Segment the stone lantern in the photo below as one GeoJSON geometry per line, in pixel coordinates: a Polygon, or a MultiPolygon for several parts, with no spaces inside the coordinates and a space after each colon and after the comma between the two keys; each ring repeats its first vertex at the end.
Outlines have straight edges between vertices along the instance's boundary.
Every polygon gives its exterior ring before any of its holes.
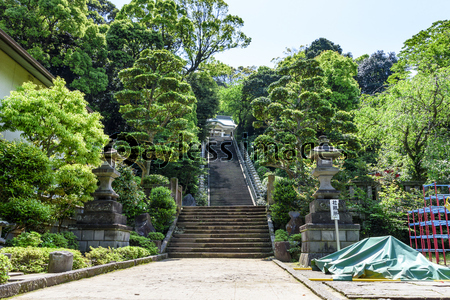
{"type": "Polygon", "coordinates": [[[94,200],[86,203],[84,208],[84,212],[77,216],[76,230],[72,230],[77,237],[79,242],[81,252],[89,251],[90,246],[95,247],[101,246],[106,248],[108,247],[115,248],[128,246],[131,227],[126,225],[127,220],[126,216],[122,214],[122,204],[115,200],[120,196],[113,190],[111,185],[115,178],[120,176],[119,172],[115,169],[116,163],[122,160],[121,156],[111,146],[107,146],[103,154],[104,161],[100,167],[91,171],[97,176],[99,182],[99,186],[93,194],[94,200]]]}
{"type": "MultiPolygon", "coordinates": [[[[305,224],[299,228],[302,235],[302,252],[300,258],[300,264],[303,266],[309,266],[312,259],[317,259],[337,251],[335,227],[334,221],[331,220],[330,207],[330,199],[338,199],[340,192],[333,187],[331,183],[331,178],[341,170],[333,166],[333,160],[341,155],[341,150],[335,148],[329,145],[329,141],[325,135],[319,138],[319,146],[314,148],[311,153],[312,158],[316,161],[316,166],[311,175],[317,177],[320,183],[319,189],[313,195],[315,199],[310,204],[310,213],[305,216],[305,224]]],[[[339,235],[341,248],[347,247],[355,242],[359,241],[359,232],[360,226],[352,223],[352,216],[348,211],[344,201],[339,201],[339,235]]]]}

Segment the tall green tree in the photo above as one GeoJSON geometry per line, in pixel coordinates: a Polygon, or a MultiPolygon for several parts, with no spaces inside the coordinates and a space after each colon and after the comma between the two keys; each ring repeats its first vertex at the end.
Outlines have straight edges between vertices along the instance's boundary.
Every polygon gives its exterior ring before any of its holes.
{"type": "Polygon", "coordinates": [[[366,97],[356,119],[361,137],[365,139],[374,139],[380,142],[382,146],[379,164],[385,168],[397,167],[403,169],[403,179],[426,180],[427,176],[427,169],[425,165],[426,159],[425,154],[431,145],[438,147],[439,145],[434,142],[435,138],[447,133],[450,120],[450,69],[443,68],[431,74],[419,73],[414,77],[408,80],[403,80],[390,87],[386,92],[375,97],[366,97]]]}
{"type": "Polygon", "coordinates": [[[324,51],[328,51],[329,50],[337,52],[342,55],[342,49],[340,45],[336,44],[335,44],[331,41],[325,38],[319,38],[312,42],[311,45],[305,48],[304,52],[307,59],[312,59],[319,55],[324,51]]]}
{"type": "Polygon", "coordinates": [[[194,135],[191,128],[193,123],[189,121],[190,115],[193,111],[196,100],[188,83],[184,82],[181,73],[185,62],[167,50],[144,50],[132,68],[125,69],[119,73],[119,77],[125,89],[114,94],[121,105],[120,111],[127,122],[134,130],[130,133],[147,153],[135,162],[142,169],[142,176],[149,175],[152,160],[157,158],[168,159],[176,152],[180,151],[174,143],[182,144],[193,140],[194,135]]]}
{"type": "Polygon", "coordinates": [[[188,74],[198,69],[201,64],[211,58],[214,54],[238,47],[246,47],[251,43],[251,38],[247,37],[241,30],[245,22],[240,17],[228,14],[228,5],[222,0],[177,0],[186,17],[192,22],[193,28],[183,41],[183,49],[188,61],[186,72],[188,74]]]}
{"type": "Polygon", "coordinates": [[[99,113],[88,113],[86,107],[87,103],[84,99],[83,95],[80,91],[70,92],[65,86],[65,81],[58,77],[51,88],[44,88],[38,89],[34,83],[26,83],[17,91],[11,92],[11,95],[3,99],[0,111],[0,118],[3,123],[0,127],[0,131],[20,131],[23,138],[37,147],[51,160],[52,172],[54,181],[52,187],[38,192],[49,197],[57,208],[57,219],[61,220],[77,205],[92,199],[91,194],[96,188],[96,178],[91,169],[101,164],[101,154],[104,144],[109,140],[103,132],[99,113]]]}
{"type": "Polygon", "coordinates": [[[218,91],[219,89],[217,84],[211,76],[206,72],[196,72],[190,74],[187,78],[188,83],[190,84],[196,98],[197,99],[196,112],[198,122],[198,126],[200,129],[198,135],[200,141],[203,141],[206,137],[208,135],[209,129],[207,125],[207,119],[214,117],[219,110],[220,101],[218,91]]]}
{"type": "Polygon", "coordinates": [[[34,0],[30,1],[0,0],[0,27],[17,41],[27,51],[53,74],[64,78],[71,88],[82,90],[89,98],[95,94],[105,91],[108,81],[104,70],[107,54],[103,27],[99,27],[92,19],[88,18],[88,9],[85,0],[75,0],[69,2],[65,0],[34,0]]]}
{"type": "Polygon", "coordinates": [[[305,161],[302,157],[302,145],[315,140],[317,132],[325,127],[329,120],[334,116],[335,111],[328,100],[332,92],[326,87],[323,72],[316,60],[300,60],[278,71],[284,77],[269,86],[269,97],[261,97],[252,101],[253,115],[258,121],[254,123],[256,127],[266,127],[264,134],[257,137],[254,144],[258,147],[258,159],[262,165],[284,170],[290,178],[306,180],[306,166],[305,161]]]}
{"type": "Polygon", "coordinates": [[[394,65],[393,70],[396,73],[391,76],[394,83],[396,79],[403,79],[408,78],[410,69],[413,69],[419,72],[431,73],[441,68],[447,67],[450,63],[450,50],[448,46],[450,43],[450,21],[446,20],[434,22],[431,27],[418,33],[411,38],[404,42],[404,46],[398,55],[399,59],[398,63],[394,65]]]}
{"type": "Polygon", "coordinates": [[[392,67],[398,60],[394,52],[387,53],[387,54],[379,50],[371,55],[370,57],[368,56],[362,59],[358,63],[358,74],[356,78],[361,89],[361,93],[366,94],[372,95],[376,93],[381,93],[386,89],[387,85],[387,80],[393,73],[391,70],[392,67]]]}
{"type": "Polygon", "coordinates": [[[354,78],[357,74],[357,65],[351,58],[343,56],[333,51],[325,51],[315,58],[319,63],[324,73],[326,86],[331,90],[329,101],[337,110],[349,111],[356,108],[358,103],[360,92],[358,84],[354,78]]]}

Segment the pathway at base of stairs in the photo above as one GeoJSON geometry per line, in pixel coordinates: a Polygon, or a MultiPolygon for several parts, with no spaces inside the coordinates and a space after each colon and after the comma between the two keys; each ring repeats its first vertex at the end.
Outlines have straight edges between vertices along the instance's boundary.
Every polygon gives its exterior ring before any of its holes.
{"type": "Polygon", "coordinates": [[[94,277],[52,287],[21,295],[13,299],[78,299],[147,299],[193,299],[197,300],[208,299],[220,300],[224,299],[261,300],[320,299],[319,297],[273,262],[256,259],[171,259],[139,266],[94,277]]]}

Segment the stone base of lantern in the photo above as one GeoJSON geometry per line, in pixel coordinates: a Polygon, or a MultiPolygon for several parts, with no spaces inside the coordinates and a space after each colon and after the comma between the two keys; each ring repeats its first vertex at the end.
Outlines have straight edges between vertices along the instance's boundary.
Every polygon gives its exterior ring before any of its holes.
{"type": "Polygon", "coordinates": [[[90,247],[97,248],[97,247],[112,248],[117,248],[122,247],[129,246],[129,242],[130,234],[131,227],[124,225],[101,225],[87,224],[83,225],[79,224],[77,229],[73,229],[72,231],[77,237],[79,244],[79,250],[84,253],[90,250],[90,247]]]}
{"type": "Polygon", "coordinates": [[[115,248],[129,246],[130,231],[133,229],[126,225],[127,218],[122,213],[122,204],[113,200],[96,200],[86,203],[84,213],[77,216],[77,223],[72,231],[77,237],[79,244],[80,251],[83,252],[89,251],[91,247],[95,248],[100,246],[106,248],[110,247],[115,248]]]}
{"type": "MultiPolygon", "coordinates": [[[[310,266],[312,259],[318,259],[337,251],[335,223],[321,224],[308,223],[300,227],[300,231],[302,235],[302,251],[299,261],[300,265],[304,267],[310,266]]],[[[339,224],[339,230],[340,248],[342,249],[358,241],[359,241],[359,235],[360,225],[356,224],[339,224]]]]}

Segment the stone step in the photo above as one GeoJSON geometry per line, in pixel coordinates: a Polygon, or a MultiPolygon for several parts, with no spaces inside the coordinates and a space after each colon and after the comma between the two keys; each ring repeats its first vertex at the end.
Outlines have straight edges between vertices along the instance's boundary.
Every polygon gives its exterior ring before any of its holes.
{"type": "Polygon", "coordinates": [[[168,248],[185,247],[189,247],[196,248],[200,247],[207,248],[251,248],[255,247],[257,248],[264,247],[268,247],[271,249],[272,246],[270,241],[260,242],[250,242],[252,243],[244,242],[239,242],[229,243],[223,242],[211,243],[191,242],[187,242],[181,239],[177,239],[171,242],[168,248]]]}
{"type": "Polygon", "coordinates": [[[206,248],[198,247],[168,247],[168,253],[175,252],[208,252],[212,253],[216,252],[241,253],[255,253],[259,252],[264,253],[271,253],[272,249],[271,247],[235,247],[237,248],[219,247],[206,248]]]}
{"type": "Polygon", "coordinates": [[[207,215],[229,216],[260,216],[265,217],[267,212],[263,211],[229,211],[221,210],[217,211],[211,210],[198,210],[196,211],[192,210],[184,211],[183,209],[183,216],[198,215],[198,216],[207,215]]]}
{"type": "Polygon", "coordinates": [[[183,207],[182,211],[187,210],[211,210],[218,211],[216,210],[243,211],[254,211],[261,210],[265,211],[267,207],[263,206],[243,205],[242,206],[234,207],[224,206],[222,207],[218,206],[214,207],[208,206],[189,206],[183,207]]]}
{"type": "Polygon", "coordinates": [[[268,257],[272,255],[272,253],[263,253],[259,252],[255,253],[239,253],[219,252],[173,252],[169,253],[169,258],[244,258],[251,259],[264,258],[268,257]]]}
{"type": "Polygon", "coordinates": [[[215,230],[225,230],[229,231],[234,230],[240,230],[240,231],[249,229],[252,230],[268,230],[268,226],[267,224],[257,225],[249,225],[241,226],[235,225],[237,226],[229,225],[208,225],[206,226],[202,224],[196,225],[188,225],[188,223],[184,223],[186,224],[179,224],[177,225],[178,229],[182,229],[186,232],[192,230],[208,230],[206,231],[215,230]]]}
{"type": "Polygon", "coordinates": [[[171,242],[178,243],[206,243],[204,244],[211,243],[241,243],[239,242],[246,243],[258,243],[271,242],[271,240],[269,236],[265,237],[237,238],[230,237],[224,238],[199,237],[184,237],[184,235],[180,235],[176,238],[173,238],[170,243],[171,244],[173,243],[171,242]]]}
{"type": "Polygon", "coordinates": [[[252,234],[256,233],[267,234],[268,230],[268,228],[251,229],[248,229],[244,231],[241,229],[219,229],[215,228],[211,229],[188,229],[184,228],[184,234],[240,234],[238,235],[245,234],[252,234]]]}
{"type": "Polygon", "coordinates": [[[228,222],[231,224],[235,222],[249,222],[260,221],[263,219],[253,218],[248,218],[244,217],[240,218],[239,217],[235,218],[230,218],[210,217],[202,217],[196,216],[188,217],[180,215],[178,220],[181,222],[196,222],[200,221],[205,222],[214,222],[219,221],[224,222],[228,222]]]}
{"type": "Polygon", "coordinates": [[[177,233],[172,236],[176,237],[180,237],[181,235],[186,238],[248,238],[258,238],[263,237],[261,238],[267,237],[269,233],[250,233],[244,232],[240,231],[242,232],[229,234],[230,233],[183,233],[181,234],[177,233]]]}

